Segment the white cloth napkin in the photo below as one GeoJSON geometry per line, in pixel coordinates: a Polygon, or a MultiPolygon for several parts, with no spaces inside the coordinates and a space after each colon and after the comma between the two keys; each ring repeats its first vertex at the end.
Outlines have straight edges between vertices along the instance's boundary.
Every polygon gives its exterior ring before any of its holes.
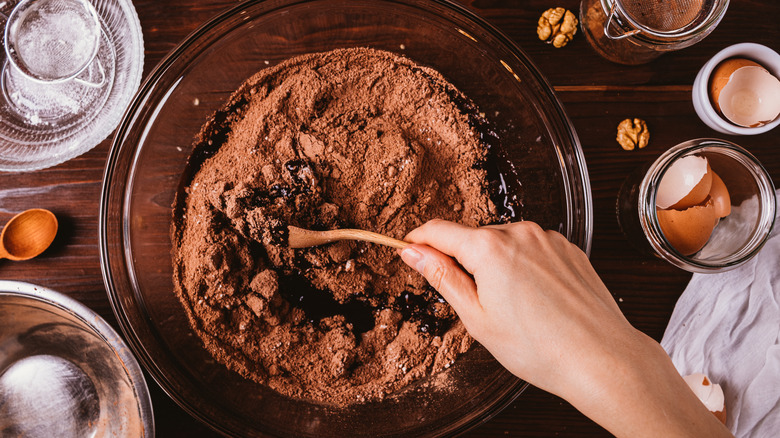
{"type": "Polygon", "coordinates": [[[778,218],[770,239],[756,257],[738,268],[719,274],[695,274],[677,303],[661,343],[682,375],[701,372],[723,387],[727,416],[727,425],[737,438],[748,437],[780,437],[780,218],[778,218]]]}

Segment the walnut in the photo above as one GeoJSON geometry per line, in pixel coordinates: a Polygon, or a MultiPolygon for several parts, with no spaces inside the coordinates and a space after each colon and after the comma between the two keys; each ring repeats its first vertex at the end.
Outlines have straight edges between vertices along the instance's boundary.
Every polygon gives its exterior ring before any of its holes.
{"type": "Polygon", "coordinates": [[[538,22],[537,32],[539,39],[552,44],[555,48],[560,48],[566,45],[575,35],[577,30],[578,20],[572,12],[561,7],[549,9],[543,13],[538,22]]]}
{"type": "Polygon", "coordinates": [[[617,132],[617,141],[624,150],[632,150],[636,148],[644,148],[648,144],[650,134],[645,121],[641,119],[635,118],[633,119],[625,119],[618,125],[617,132]]]}

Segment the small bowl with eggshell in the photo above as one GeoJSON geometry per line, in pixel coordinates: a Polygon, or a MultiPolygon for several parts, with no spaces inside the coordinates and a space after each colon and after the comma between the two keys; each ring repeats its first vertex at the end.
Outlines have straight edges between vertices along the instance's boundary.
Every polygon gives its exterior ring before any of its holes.
{"type": "Polygon", "coordinates": [[[721,133],[733,135],[753,135],[768,132],[780,124],[780,54],[768,47],[753,43],[740,43],[721,50],[701,68],[694,82],[692,93],[692,98],[695,110],[701,120],[711,128],[721,133]]]}
{"type": "Polygon", "coordinates": [[[629,178],[622,188],[618,200],[618,217],[621,227],[628,237],[648,251],[684,270],[705,273],[721,272],[740,266],[755,256],[765,243],[774,225],[776,198],[774,185],[766,170],[754,156],[736,144],[721,139],[695,139],[674,146],[653,162],[639,170],[636,178],[629,178]]]}

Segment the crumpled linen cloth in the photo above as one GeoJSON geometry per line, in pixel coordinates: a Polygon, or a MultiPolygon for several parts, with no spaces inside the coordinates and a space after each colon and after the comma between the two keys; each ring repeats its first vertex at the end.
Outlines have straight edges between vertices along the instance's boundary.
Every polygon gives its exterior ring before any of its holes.
{"type": "Polygon", "coordinates": [[[752,260],[733,270],[716,274],[695,274],[677,303],[661,343],[682,376],[702,371],[712,381],[721,385],[724,392],[728,427],[736,437],[780,437],[780,218],[776,218],[775,225],[769,240],[762,249],[752,260]]]}

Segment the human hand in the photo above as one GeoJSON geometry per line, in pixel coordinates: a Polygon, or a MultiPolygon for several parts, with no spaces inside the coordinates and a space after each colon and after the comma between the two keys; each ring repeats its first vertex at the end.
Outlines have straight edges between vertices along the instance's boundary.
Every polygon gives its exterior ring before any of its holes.
{"type": "Polygon", "coordinates": [[[593,270],[585,254],[560,234],[543,230],[535,223],[525,222],[474,229],[449,222],[434,220],[411,232],[406,240],[428,246],[413,245],[401,253],[402,259],[426,277],[431,285],[438,290],[457,312],[470,334],[483,344],[509,371],[550,392],[563,393],[574,382],[567,382],[569,376],[582,376],[583,360],[594,358],[600,361],[615,344],[633,343],[637,334],[622,314],[608,290],[593,270]],[[451,258],[443,254],[451,255],[472,275],[473,279],[451,258]],[[562,358],[580,358],[575,361],[562,358]]]}
{"type": "Polygon", "coordinates": [[[631,326],[582,251],[558,233],[544,230],[530,222],[473,228],[435,219],[410,233],[405,240],[415,243],[401,252],[402,259],[426,278],[452,306],[471,335],[493,354],[510,372],[541,388],[565,398],[581,411],[615,434],[625,436],[717,436],[729,433],[704,407],[687,387],[666,354],[657,343],[631,326]],[[673,415],[664,411],[675,406],[673,415]]]}

